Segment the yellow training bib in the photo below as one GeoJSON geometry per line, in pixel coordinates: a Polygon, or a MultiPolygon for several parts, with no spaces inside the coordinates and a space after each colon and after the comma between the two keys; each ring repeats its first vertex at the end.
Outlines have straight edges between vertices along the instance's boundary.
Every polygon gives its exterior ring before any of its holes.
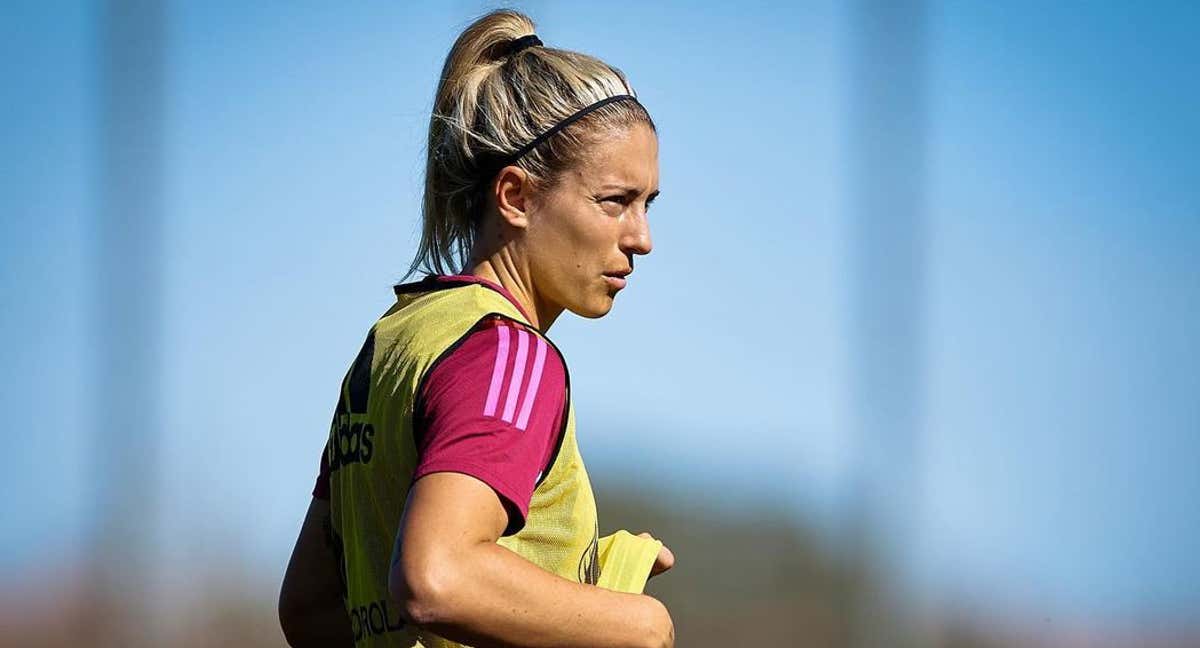
{"type": "MultiPolygon", "coordinates": [[[[459,645],[404,623],[387,590],[393,545],[418,459],[413,433],[414,406],[426,374],[485,317],[502,316],[533,327],[508,299],[488,285],[428,280],[396,287],[397,302],[371,329],[361,350],[344,379],[326,450],[330,469],[330,501],[335,542],[341,549],[346,605],[357,647],[446,647],[459,645]]],[[[596,584],[600,577],[600,551],[596,508],[592,489],[577,445],[568,374],[565,423],[554,460],[534,490],[524,528],[516,534],[500,538],[498,543],[546,570],[576,582],[596,584]]]]}

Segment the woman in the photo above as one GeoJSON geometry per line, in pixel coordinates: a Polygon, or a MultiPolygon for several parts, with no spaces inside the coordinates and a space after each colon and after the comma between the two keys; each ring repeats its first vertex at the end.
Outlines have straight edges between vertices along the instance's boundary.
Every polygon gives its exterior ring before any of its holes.
{"type": "Polygon", "coordinates": [[[590,56],[542,46],[528,17],[512,11],[497,11],[476,21],[458,38],[445,63],[430,125],[421,246],[412,267],[432,272],[422,281],[396,286],[397,303],[374,325],[344,380],[317,484],[280,592],[280,618],[289,643],[299,645],[428,646],[672,646],[673,626],[665,606],[640,592],[646,578],[672,567],[672,553],[646,534],[599,537],[594,499],[577,444],[566,365],[545,334],[564,309],[591,319],[606,314],[634,268],[634,258],[652,250],[646,211],[658,192],[657,138],[654,124],[619,71],[590,56]]]}

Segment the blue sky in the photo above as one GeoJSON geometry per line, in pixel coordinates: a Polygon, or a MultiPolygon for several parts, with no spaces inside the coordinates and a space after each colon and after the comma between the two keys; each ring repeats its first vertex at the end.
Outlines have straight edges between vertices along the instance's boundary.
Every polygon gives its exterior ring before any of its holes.
{"type": "MultiPolygon", "coordinates": [[[[984,603],[1007,597],[1088,615],[1184,615],[1197,609],[1200,470],[1200,163],[1199,12],[1186,4],[1135,9],[945,3],[930,5],[922,349],[917,534],[924,575],[937,589],[984,603]]],[[[232,3],[178,3],[169,10],[167,81],[161,446],[153,459],[165,502],[157,538],[163,559],[241,551],[271,578],[281,571],[304,506],[340,377],[409,261],[417,233],[422,141],[438,70],[449,44],[481,5],[242,6],[232,3]]],[[[846,146],[848,128],[845,17],[835,5],[612,6],[529,4],[544,42],[599,55],[626,71],[661,128],[661,195],[651,216],[656,250],[641,263],[612,315],[596,322],[564,316],[551,332],[571,367],[583,448],[594,472],[653,485],[734,506],[766,496],[822,524],[838,517],[857,464],[849,427],[848,261],[846,146]]],[[[55,552],[74,551],[89,502],[90,311],[94,248],[96,114],[94,9],[32,3],[5,8],[2,68],[16,100],[0,104],[4,189],[0,196],[0,332],[7,337],[0,403],[12,417],[5,491],[38,493],[4,521],[0,570],[26,573],[55,552]]]]}

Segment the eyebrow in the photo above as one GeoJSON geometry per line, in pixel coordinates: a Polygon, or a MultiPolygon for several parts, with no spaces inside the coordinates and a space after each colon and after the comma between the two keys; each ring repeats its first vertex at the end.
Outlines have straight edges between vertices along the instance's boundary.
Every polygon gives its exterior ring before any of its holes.
{"type": "MultiPolygon", "coordinates": [[[[640,193],[640,190],[636,187],[629,185],[618,183],[607,183],[601,186],[601,190],[617,189],[629,194],[635,194],[640,193]]],[[[648,196],[646,203],[652,202],[661,192],[660,190],[656,190],[648,196]]]]}

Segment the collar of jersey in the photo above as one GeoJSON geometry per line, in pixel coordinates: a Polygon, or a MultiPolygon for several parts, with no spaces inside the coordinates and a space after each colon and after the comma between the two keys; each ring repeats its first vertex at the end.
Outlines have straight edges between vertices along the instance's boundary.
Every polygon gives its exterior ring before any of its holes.
{"type": "Polygon", "coordinates": [[[434,283],[452,285],[459,285],[476,284],[481,285],[499,293],[515,306],[528,322],[534,321],[525,309],[506,288],[485,278],[473,275],[427,275],[423,280],[414,283],[397,285],[394,290],[398,293],[405,292],[405,288],[410,288],[420,284],[434,283]]]}

